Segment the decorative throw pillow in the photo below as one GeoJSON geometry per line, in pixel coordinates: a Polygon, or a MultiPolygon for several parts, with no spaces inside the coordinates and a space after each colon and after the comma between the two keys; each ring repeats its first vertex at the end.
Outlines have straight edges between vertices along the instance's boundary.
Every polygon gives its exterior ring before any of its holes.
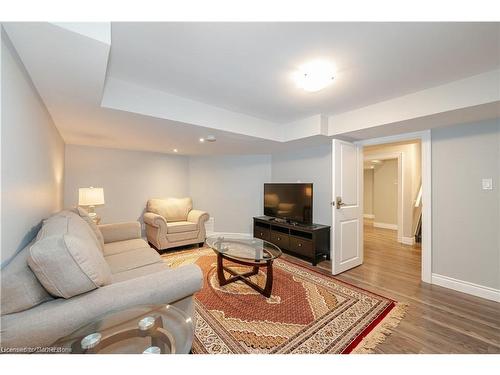
{"type": "Polygon", "coordinates": [[[81,207],[77,207],[77,211],[81,218],[83,218],[85,221],[90,227],[95,235],[98,245],[102,253],[104,250],[104,239],[102,234],[98,227],[89,215],[87,211],[81,207]]]}
{"type": "Polygon", "coordinates": [[[76,214],[66,211],[65,213],[51,218],[45,221],[37,241],[31,246],[28,261],[29,266],[40,282],[49,293],[55,296],[67,298],[86,292],[111,283],[111,272],[86,222],[76,214]]]}

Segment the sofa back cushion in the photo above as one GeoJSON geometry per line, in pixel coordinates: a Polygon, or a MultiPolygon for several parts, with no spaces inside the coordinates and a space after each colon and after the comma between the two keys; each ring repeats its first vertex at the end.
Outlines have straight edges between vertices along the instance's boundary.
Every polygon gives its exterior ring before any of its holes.
{"type": "Polygon", "coordinates": [[[29,267],[27,261],[29,254],[29,249],[34,241],[28,245],[17,254],[1,271],[1,283],[0,304],[1,315],[9,314],[26,310],[46,301],[53,299],[40,283],[29,267]]]}
{"type": "Polygon", "coordinates": [[[178,198],[156,199],[150,199],[147,204],[147,211],[152,212],[159,215],[164,217],[168,221],[166,222],[186,221],[189,213],[192,209],[192,199],[188,197],[184,198],[178,198]]]}
{"type": "Polygon", "coordinates": [[[67,298],[92,290],[104,285],[111,283],[111,272],[95,240],[94,235],[88,224],[77,214],[67,211],[62,212],[46,220],[37,236],[36,242],[31,246],[28,258],[28,264],[40,282],[51,295],[67,298]]]}
{"type": "Polygon", "coordinates": [[[95,237],[95,239],[101,252],[104,252],[104,238],[101,232],[96,224],[89,215],[87,211],[81,207],[77,207],[77,210],[80,217],[88,224],[92,231],[95,237]]]}

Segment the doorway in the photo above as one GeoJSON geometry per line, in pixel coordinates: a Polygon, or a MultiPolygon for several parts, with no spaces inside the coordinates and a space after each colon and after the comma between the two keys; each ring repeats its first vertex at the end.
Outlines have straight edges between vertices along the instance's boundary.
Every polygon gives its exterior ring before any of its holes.
{"type": "Polygon", "coordinates": [[[363,152],[364,159],[363,178],[363,216],[366,222],[371,219],[374,227],[393,230],[397,231],[397,238],[401,243],[403,236],[403,198],[402,168],[403,160],[402,152],[384,152],[384,147],[378,148],[364,147],[363,152]]]}
{"type": "MultiPolygon", "coordinates": [[[[398,249],[404,245],[412,246],[416,243],[420,244],[420,275],[423,282],[431,283],[432,267],[432,252],[431,239],[432,235],[431,206],[431,152],[430,131],[424,131],[359,141],[353,143],[336,139],[332,141],[332,223],[331,242],[332,274],[335,275],[362,264],[364,260],[364,210],[363,206],[364,182],[364,147],[371,150],[376,164],[391,163],[386,161],[398,159],[398,180],[393,182],[393,193],[395,187],[398,192],[397,217],[397,224],[378,221],[378,229],[389,231],[385,234],[393,234],[389,244],[398,249]],[[395,148],[406,144],[419,144],[419,148],[415,147],[411,157],[395,148]],[[413,160],[420,169],[407,168],[408,160],[413,160]],[[388,228],[381,228],[385,224],[393,224],[388,228]],[[394,148],[381,150],[390,146],[394,148]]],[[[375,223],[377,213],[370,213],[375,217],[366,217],[375,223]]],[[[369,223],[368,230],[375,227],[369,223]]]]}
{"type": "Polygon", "coordinates": [[[363,208],[364,236],[363,240],[365,256],[376,261],[390,258],[395,267],[401,268],[406,267],[407,271],[413,273],[420,278],[421,252],[420,254],[422,208],[420,196],[421,192],[421,139],[413,139],[404,141],[363,146],[363,208]]]}

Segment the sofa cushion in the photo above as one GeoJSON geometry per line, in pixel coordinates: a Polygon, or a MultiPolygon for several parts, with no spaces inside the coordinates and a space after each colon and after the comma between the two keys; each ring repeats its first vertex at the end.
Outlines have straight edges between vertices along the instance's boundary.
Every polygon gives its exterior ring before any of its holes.
{"type": "Polygon", "coordinates": [[[143,266],[133,269],[116,273],[112,275],[112,282],[115,283],[120,282],[139,277],[144,276],[157,272],[168,270],[169,268],[167,264],[163,262],[158,262],[160,263],[155,263],[143,266]]]}
{"type": "Polygon", "coordinates": [[[186,221],[189,213],[192,209],[192,199],[188,197],[184,198],[178,198],[156,199],[152,199],[148,200],[147,207],[147,211],[155,213],[162,216],[169,222],[182,221],[186,221]]]}
{"type": "Polygon", "coordinates": [[[1,291],[0,295],[1,299],[1,306],[0,304],[1,315],[9,314],[25,310],[33,307],[39,304],[52,299],[48,292],[43,287],[29,267],[27,261],[29,254],[29,249],[34,241],[18,253],[1,271],[1,291]]]}
{"type": "Polygon", "coordinates": [[[77,207],[78,213],[81,218],[88,224],[95,236],[98,246],[102,253],[104,250],[104,239],[102,234],[95,222],[91,218],[86,210],[80,207],[77,207]]]}
{"type": "Polygon", "coordinates": [[[162,259],[156,251],[149,247],[140,249],[132,250],[125,252],[104,257],[109,266],[113,274],[121,272],[156,263],[161,263],[162,259]]]}
{"type": "Polygon", "coordinates": [[[137,238],[139,239],[135,239],[106,243],[104,246],[104,255],[107,256],[125,252],[137,249],[146,248],[149,246],[147,242],[141,238],[137,238]]]}
{"type": "Polygon", "coordinates": [[[185,221],[179,221],[177,222],[167,222],[167,233],[178,233],[196,231],[198,230],[198,224],[196,223],[185,221]]]}
{"type": "Polygon", "coordinates": [[[107,284],[111,283],[111,272],[95,240],[92,232],[88,225],[80,216],[68,211],[64,211],[45,221],[35,243],[30,248],[28,259],[28,264],[40,282],[51,295],[67,298],[86,292],[107,284]]]}

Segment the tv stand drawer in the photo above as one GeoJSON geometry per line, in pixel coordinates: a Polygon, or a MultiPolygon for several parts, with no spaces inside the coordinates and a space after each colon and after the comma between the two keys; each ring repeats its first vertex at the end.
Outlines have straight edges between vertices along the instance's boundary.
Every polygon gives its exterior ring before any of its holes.
{"type": "Polygon", "coordinates": [[[254,227],[254,237],[257,238],[267,241],[269,241],[271,236],[270,235],[270,229],[259,227],[255,226],[257,227],[254,227]]]}
{"type": "Polygon", "coordinates": [[[289,236],[288,234],[277,231],[271,231],[270,242],[271,242],[276,245],[281,249],[288,249],[289,247],[289,236]]]}
{"type": "Polygon", "coordinates": [[[289,245],[289,250],[299,254],[302,255],[310,257],[314,255],[313,248],[313,242],[309,240],[297,238],[292,236],[290,236],[289,245]]]}

